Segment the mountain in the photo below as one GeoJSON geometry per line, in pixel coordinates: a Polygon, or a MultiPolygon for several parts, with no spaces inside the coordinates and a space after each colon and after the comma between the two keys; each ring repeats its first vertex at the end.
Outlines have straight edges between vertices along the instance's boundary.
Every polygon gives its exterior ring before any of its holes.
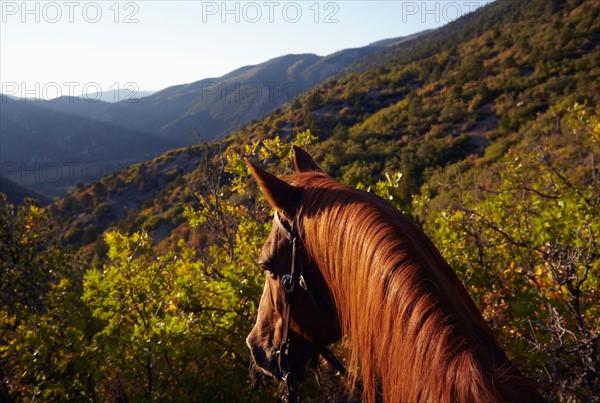
{"type": "Polygon", "coordinates": [[[85,97],[63,97],[49,101],[34,101],[18,102],[15,98],[4,96],[0,111],[2,122],[0,126],[2,148],[0,156],[4,162],[3,174],[22,184],[48,195],[64,195],[68,187],[80,182],[87,183],[134,162],[143,161],[167,150],[211,140],[236,130],[241,126],[268,114],[328,78],[338,74],[354,62],[389,45],[417,38],[423,34],[416,34],[409,37],[391,39],[360,48],[343,50],[325,57],[309,54],[282,56],[257,65],[241,67],[223,76],[170,87],[142,98],[125,89],[101,94],[89,94],[85,97]]]}
{"type": "Polygon", "coordinates": [[[91,101],[100,101],[109,103],[124,102],[142,98],[149,96],[157,92],[158,91],[140,91],[136,89],[133,88],[129,89],[122,89],[98,92],[88,93],[84,95],[77,97],[80,98],[91,101]]]}
{"type": "Polygon", "coordinates": [[[16,183],[6,178],[0,176],[0,192],[6,195],[9,202],[15,205],[19,205],[22,204],[25,198],[30,198],[37,199],[41,205],[46,205],[51,203],[52,199],[19,185],[16,183]]]}
{"type": "Polygon", "coordinates": [[[63,195],[67,188],[78,183],[90,182],[132,163],[147,159],[173,148],[176,144],[155,135],[52,110],[31,102],[22,102],[7,97],[0,105],[0,156],[2,175],[20,184],[47,195],[63,195]]]}
{"type": "MultiPolygon", "coordinates": [[[[297,132],[309,129],[319,140],[312,150],[325,169],[349,185],[363,187],[385,177],[385,173],[402,172],[399,190],[403,199],[408,200],[439,170],[499,149],[505,152],[518,140],[512,139],[531,122],[545,121],[557,103],[565,108],[579,101],[597,105],[600,92],[598,87],[600,31],[597,17],[600,8],[588,2],[578,5],[555,5],[539,1],[527,1],[527,8],[518,2],[498,1],[473,14],[419,37],[417,41],[392,41],[393,45],[347,66],[344,73],[322,83],[318,88],[225,138],[219,147],[242,151],[246,143],[278,137],[289,142],[297,132]]],[[[199,152],[197,147],[173,151],[162,158],[129,168],[115,176],[103,178],[102,183],[110,192],[105,199],[99,198],[95,203],[107,203],[118,212],[115,217],[125,217],[120,204],[124,194],[136,203],[127,205],[127,224],[121,221],[120,227],[129,230],[148,228],[147,219],[159,216],[165,218],[149,226],[161,234],[168,234],[181,224],[180,212],[190,200],[190,189],[165,179],[155,165],[170,159],[184,161],[199,152]],[[167,183],[167,187],[161,189],[158,183],[167,183]]],[[[295,65],[298,71],[311,75],[310,68],[324,61],[316,56],[285,56],[262,65],[240,68],[221,79],[226,83],[271,77],[284,66],[295,65]]],[[[204,82],[192,84],[170,88],[145,99],[147,103],[161,98],[177,100],[191,92],[190,99],[198,97],[204,82]]],[[[64,219],[69,220],[73,208],[88,190],[69,194],[64,219]]],[[[203,183],[201,169],[182,175],[182,183],[203,183]]],[[[72,224],[78,227],[90,225],[95,220],[79,214],[72,224]]],[[[354,51],[348,50],[327,58],[332,61],[354,51]]],[[[97,204],[93,204],[88,207],[89,217],[97,204]]],[[[56,208],[61,216],[62,204],[57,203],[56,208]]]]}
{"type": "Polygon", "coordinates": [[[238,129],[244,124],[264,116],[326,79],[339,73],[352,63],[389,45],[418,38],[422,33],[405,38],[395,38],[360,48],[343,50],[323,57],[312,54],[285,55],[257,65],[242,67],[218,78],[210,78],[187,84],[172,86],[147,97],[117,103],[93,102],[65,97],[42,105],[50,109],[83,117],[97,121],[126,127],[135,130],[159,135],[184,146],[196,143],[199,138],[209,141],[238,129]]]}

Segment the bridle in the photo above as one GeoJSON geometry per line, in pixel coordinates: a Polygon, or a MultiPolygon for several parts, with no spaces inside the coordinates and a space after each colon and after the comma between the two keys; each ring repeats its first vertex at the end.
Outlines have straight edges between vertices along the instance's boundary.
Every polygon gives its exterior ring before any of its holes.
{"type": "MultiPolygon", "coordinates": [[[[291,242],[291,258],[290,271],[282,276],[281,281],[281,285],[285,295],[285,311],[283,321],[283,332],[282,343],[276,353],[278,369],[282,375],[282,381],[285,382],[286,392],[282,397],[285,402],[296,403],[298,399],[297,391],[293,381],[288,361],[290,345],[290,336],[289,331],[290,327],[291,297],[296,288],[296,284],[306,291],[315,306],[324,308],[336,315],[334,310],[326,303],[316,290],[308,287],[302,263],[296,256],[298,247],[298,242],[301,242],[293,220],[289,229],[281,220],[277,211],[274,215],[274,222],[283,230],[284,236],[291,242]]],[[[331,366],[345,376],[346,373],[345,368],[329,349],[323,347],[319,353],[329,362],[331,366]]]]}

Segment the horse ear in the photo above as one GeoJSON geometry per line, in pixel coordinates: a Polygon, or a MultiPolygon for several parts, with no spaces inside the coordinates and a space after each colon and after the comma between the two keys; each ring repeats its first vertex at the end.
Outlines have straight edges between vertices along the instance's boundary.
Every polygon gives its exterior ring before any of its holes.
{"type": "Polygon", "coordinates": [[[245,161],[263,194],[265,195],[270,205],[274,208],[283,212],[292,213],[295,208],[298,201],[298,188],[297,188],[278,178],[274,175],[268,172],[254,164],[250,160],[246,158],[245,161]]]}
{"type": "Polygon", "coordinates": [[[309,153],[302,148],[295,145],[293,145],[293,150],[294,162],[296,169],[297,173],[306,172],[324,172],[309,154],[309,153]]]}

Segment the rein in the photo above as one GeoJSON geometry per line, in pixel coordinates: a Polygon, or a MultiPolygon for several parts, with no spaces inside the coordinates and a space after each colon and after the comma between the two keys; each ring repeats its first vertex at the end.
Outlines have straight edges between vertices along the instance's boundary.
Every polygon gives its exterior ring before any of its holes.
{"type": "MultiPolygon", "coordinates": [[[[277,212],[274,213],[274,221],[283,231],[286,238],[290,241],[292,249],[291,256],[290,272],[282,276],[281,285],[285,294],[285,310],[283,326],[283,341],[277,353],[276,351],[278,368],[282,375],[282,379],[285,383],[286,387],[286,393],[282,396],[283,400],[292,403],[298,402],[298,395],[292,377],[288,361],[290,345],[290,339],[289,332],[290,324],[291,298],[297,284],[306,291],[313,302],[317,307],[321,306],[331,311],[332,310],[319,295],[308,288],[306,280],[303,273],[303,265],[296,262],[297,243],[300,238],[293,222],[290,228],[282,223],[277,212]]],[[[328,348],[323,347],[319,354],[328,361],[333,368],[345,375],[346,371],[343,365],[328,348]]]]}

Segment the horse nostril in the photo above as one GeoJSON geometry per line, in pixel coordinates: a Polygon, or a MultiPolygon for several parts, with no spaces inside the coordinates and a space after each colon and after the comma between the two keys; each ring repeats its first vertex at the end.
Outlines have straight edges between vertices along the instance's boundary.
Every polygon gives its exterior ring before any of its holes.
{"type": "Polygon", "coordinates": [[[259,256],[257,263],[263,270],[268,270],[269,266],[269,259],[265,258],[266,257],[259,256]]]}

